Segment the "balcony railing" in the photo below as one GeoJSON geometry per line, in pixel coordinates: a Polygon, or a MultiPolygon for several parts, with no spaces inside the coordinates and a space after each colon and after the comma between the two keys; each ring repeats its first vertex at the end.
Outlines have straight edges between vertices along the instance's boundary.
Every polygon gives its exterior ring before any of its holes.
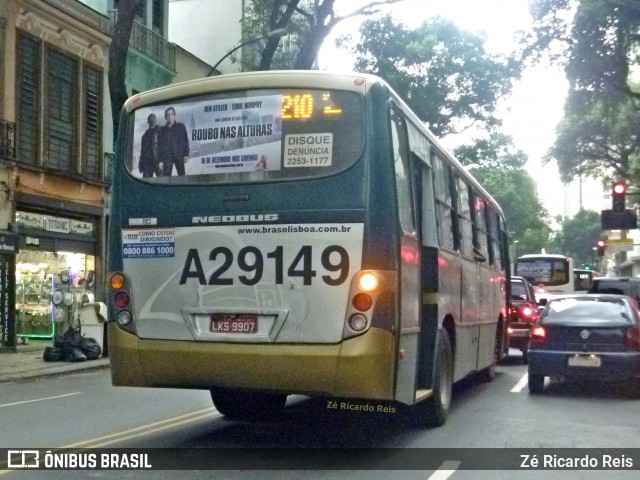
{"type": "Polygon", "coordinates": [[[15,123],[2,120],[0,120],[0,157],[7,159],[15,160],[16,154],[16,127],[15,123]]]}
{"type": "MultiPolygon", "coordinates": [[[[130,48],[134,49],[140,53],[150,58],[175,73],[176,48],[174,44],[168,41],[163,37],[134,20],[130,40],[130,48]]],[[[113,35],[117,18],[117,11],[111,11],[111,18],[110,34],[113,35]]]]}

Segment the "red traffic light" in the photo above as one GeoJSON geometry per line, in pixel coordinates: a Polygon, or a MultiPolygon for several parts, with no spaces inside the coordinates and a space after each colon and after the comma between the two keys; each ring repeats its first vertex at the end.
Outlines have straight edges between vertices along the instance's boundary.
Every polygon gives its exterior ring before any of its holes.
{"type": "Polygon", "coordinates": [[[597,242],[597,246],[602,248],[606,246],[606,242],[603,240],[598,240],[597,242]]]}
{"type": "Polygon", "coordinates": [[[615,213],[626,213],[626,184],[622,182],[618,182],[613,184],[612,197],[612,211],[615,213]]]}
{"type": "Polygon", "coordinates": [[[623,183],[617,183],[613,185],[613,192],[616,194],[620,195],[625,194],[626,190],[626,185],[623,183]]]}

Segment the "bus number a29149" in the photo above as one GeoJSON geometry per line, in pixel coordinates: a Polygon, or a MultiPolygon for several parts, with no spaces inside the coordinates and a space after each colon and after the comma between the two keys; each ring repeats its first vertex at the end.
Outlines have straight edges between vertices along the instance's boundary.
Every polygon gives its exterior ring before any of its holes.
{"type": "MultiPolygon", "coordinates": [[[[261,281],[266,267],[272,267],[275,274],[275,284],[284,284],[284,248],[279,246],[266,254],[267,262],[265,256],[258,247],[248,246],[239,250],[235,259],[238,269],[248,273],[253,273],[252,276],[239,275],[237,279],[241,284],[249,286],[255,285],[261,281]]],[[[191,278],[195,278],[200,285],[234,285],[234,278],[224,276],[234,264],[234,253],[228,247],[216,247],[209,252],[208,260],[213,261],[222,260],[222,264],[216,268],[207,280],[200,255],[197,249],[189,249],[179,283],[184,284],[191,278]]],[[[320,275],[326,285],[335,286],[342,284],[349,276],[349,256],[347,250],[338,245],[330,245],[322,250],[320,257],[320,263],[327,272],[339,274],[335,278],[331,275],[320,275]]],[[[313,248],[307,245],[301,247],[286,270],[289,278],[303,278],[303,285],[311,285],[313,278],[317,276],[317,271],[313,269],[313,248]]]]}

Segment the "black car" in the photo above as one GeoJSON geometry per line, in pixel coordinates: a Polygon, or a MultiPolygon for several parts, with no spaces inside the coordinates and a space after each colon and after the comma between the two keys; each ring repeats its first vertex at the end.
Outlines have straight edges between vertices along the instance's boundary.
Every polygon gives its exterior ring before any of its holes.
{"type": "Polygon", "coordinates": [[[522,353],[523,361],[527,362],[530,331],[534,323],[539,317],[538,309],[533,288],[527,280],[522,277],[515,276],[511,278],[508,320],[508,347],[520,349],[522,353]]]}
{"type": "Polygon", "coordinates": [[[575,379],[610,380],[624,381],[640,377],[640,319],[638,302],[627,296],[604,294],[561,295],[549,301],[532,330],[529,346],[528,385],[531,393],[543,392],[545,376],[558,376],[568,380],[575,379]]]}
{"type": "Polygon", "coordinates": [[[624,277],[599,277],[593,279],[590,287],[587,293],[593,293],[614,294],[625,295],[635,299],[640,299],[640,278],[624,277]]]}

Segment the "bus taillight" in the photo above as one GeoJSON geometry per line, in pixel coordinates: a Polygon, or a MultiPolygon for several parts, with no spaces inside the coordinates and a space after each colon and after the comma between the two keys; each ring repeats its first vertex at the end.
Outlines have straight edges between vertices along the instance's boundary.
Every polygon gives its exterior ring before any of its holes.
{"type": "Polygon", "coordinates": [[[124,279],[123,275],[119,274],[115,274],[110,277],[109,284],[110,282],[110,287],[114,290],[118,290],[124,287],[124,279]]]}
{"type": "Polygon", "coordinates": [[[127,325],[132,322],[131,321],[131,314],[127,310],[123,310],[118,313],[118,314],[116,318],[117,323],[123,326],[127,325]]]}
{"type": "Polygon", "coordinates": [[[360,293],[355,295],[352,301],[353,307],[358,310],[363,312],[369,310],[373,303],[371,296],[365,293],[360,293]]]}
{"type": "Polygon", "coordinates": [[[367,317],[361,314],[356,314],[351,316],[349,320],[349,325],[352,330],[359,332],[363,330],[367,327],[368,323],[367,317]]]}
{"type": "Polygon", "coordinates": [[[124,292],[119,292],[114,295],[114,305],[118,308],[125,308],[128,306],[129,302],[129,296],[124,292]]]}
{"type": "Polygon", "coordinates": [[[371,292],[377,289],[379,282],[378,278],[375,274],[370,272],[366,272],[359,277],[358,281],[358,285],[360,289],[366,292],[371,292]]]}

